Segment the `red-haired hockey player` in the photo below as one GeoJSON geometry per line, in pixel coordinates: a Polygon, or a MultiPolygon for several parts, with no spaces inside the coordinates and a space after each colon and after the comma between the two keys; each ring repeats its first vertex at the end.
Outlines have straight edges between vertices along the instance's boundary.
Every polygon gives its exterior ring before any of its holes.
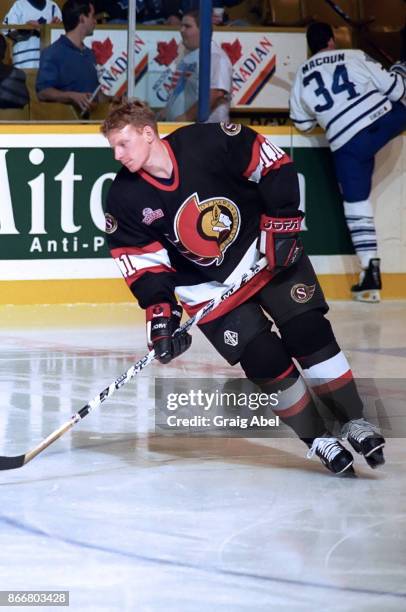
{"type": "Polygon", "coordinates": [[[162,140],[159,136],[154,114],[145,103],[133,100],[113,109],[101,128],[122,166],[110,189],[107,200],[106,229],[110,250],[132,292],[146,312],[149,345],[163,364],[189,349],[191,339],[188,335],[172,338],[172,333],[178,326],[181,310],[175,298],[176,293],[187,312],[192,315],[207,301],[221,293],[265,254],[270,265],[203,320],[199,327],[220,354],[232,365],[239,363],[248,378],[268,393],[279,392],[279,402],[275,412],[308,446],[310,456],[316,454],[327,468],[336,474],[352,470],[353,456],[338,439],[330,434],[317,410],[310,389],[330,408],[353,448],[362,454],[372,468],[383,463],[384,439],[374,426],[363,419],[363,405],[355,386],[349,364],[337,343],[329,321],[324,317],[328,307],[308,257],[304,254],[299,235],[301,218],[297,174],[289,157],[279,148],[249,128],[234,124],[196,124],[178,129],[162,140]],[[280,337],[273,331],[266,313],[270,315],[279,329],[280,337]],[[298,360],[303,372],[299,372],[291,358],[298,360]]]}

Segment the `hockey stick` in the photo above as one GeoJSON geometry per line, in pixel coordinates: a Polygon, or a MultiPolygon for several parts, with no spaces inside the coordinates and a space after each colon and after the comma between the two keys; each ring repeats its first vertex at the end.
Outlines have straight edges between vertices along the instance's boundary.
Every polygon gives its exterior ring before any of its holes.
{"type": "MultiPolygon", "coordinates": [[[[155,359],[154,350],[152,350],[91,400],[60,427],[43,440],[36,447],[22,455],[14,456],[0,456],[0,470],[16,469],[25,465],[68,431],[77,423],[93,410],[98,407],[118,389],[126,384],[155,359]]],[[[267,261],[264,256],[253,266],[237,281],[217,298],[211,300],[193,316],[186,321],[174,334],[186,333],[191,327],[195,325],[224,301],[237,292],[242,286],[246,284],[262,271],[267,266],[267,261]]]]}
{"type": "Polygon", "coordinates": [[[352,20],[348,14],[339,6],[331,0],[324,0],[340,17],[352,27],[359,31],[360,35],[364,36],[366,43],[376,50],[384,59],[390,63],[394,63],[394,60],[389,54],[370,39],[366,36],[365,31],[365,27],[375,21],[375,18],[368,19],[364,21],[356,21],[352,20]]]}
{"type": "Polygon", "coordinates": [[[360,28],[371,23],[376,20],[374,18],[363,21],[356,21],[352,20],[350,16],[338,5],[331,0],[324,0],[340,17],[350,25],[355,28],[360,28]]]}

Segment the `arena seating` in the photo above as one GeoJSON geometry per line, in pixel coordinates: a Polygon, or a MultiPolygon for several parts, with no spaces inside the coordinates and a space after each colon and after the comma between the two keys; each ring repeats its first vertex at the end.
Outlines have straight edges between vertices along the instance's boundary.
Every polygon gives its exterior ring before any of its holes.
{"type": "MultiPolygon", "coordinates": [[[[304,16],[309,19],[328,22],[330,25],[340,27],[346,24],[343,18],[338,15],[324,0],[302,0],[302,8],[304,16]]],[[[357,22],[359,21],[359,9],[357,0],[337,0],[337,4],[348,16],[352,21],[357,22]]]]}
{"type": "Polygon", "coordinates": [[[404,26],[406,18],[406,4],[404,0],[358,0],[360,9],[360,18],[363,20],[373,19],[374,20],[368,27],[371,29],[377,29],[383,31],[386,27],[386,31],[393,30],[399,30],[404,26]]]}
{"type": "Polygon", "coordinates": [[[301,0],[270,0],[263,2],[263,25],[270,26],[285,26],[287,27],[302,26],[306,23],[303,17],[301,0]]]}
{"type": "Polygon", "coordinates": [[[21,121],[28,121],[30,118],[30,114],[29,106],[28,104],[22,109],[0,109],[0,122],[3,121],[11,122],[14,121],[20,122],[21,121]]]}

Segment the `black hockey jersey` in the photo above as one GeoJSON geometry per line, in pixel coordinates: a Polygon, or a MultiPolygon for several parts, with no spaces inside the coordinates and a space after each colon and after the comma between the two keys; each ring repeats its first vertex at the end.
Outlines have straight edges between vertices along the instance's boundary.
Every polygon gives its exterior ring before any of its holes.
{"type": "MultiPolygon", "coordinates": [[[[260,215],[265,213],[271,216],[287,217],[296,215],[299,205],[299,192],[297,176],[290,158],[278,147],[251,129],[237,124],[196,124],[175,130],[163,140],[173,162],[173,176],[167,180],[157,178],[142,170],[133,174],[124,166],[115,178],[108,195],[106,214],[106,231],[109,248],[125,279],[142,308],[161,302],[173,302],[176,293],[189,315],[193,314],[209,300],[217,297],[241,277],[261,256],[257,249],[260,215]]],[[[243,302],[269,282],[271,275],[267,269],[260,274],[203,320],[207,322],[243,302]]]]}

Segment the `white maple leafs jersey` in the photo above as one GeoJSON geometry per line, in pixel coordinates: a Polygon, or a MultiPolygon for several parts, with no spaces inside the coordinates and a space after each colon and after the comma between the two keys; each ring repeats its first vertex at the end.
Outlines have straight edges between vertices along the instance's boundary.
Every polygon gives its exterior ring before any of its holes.
{"type": "Polygon", "coordinates": [[[405,93],[405,82],[399,74],[387,71],[377,62],[360,50],[342,50],[336,49],[317,53],[299,67],[291,93],[290,102],[290,117],[300,131],[309,131],[318,123],[325,131],[332,151],[341,147],[360,131],[390,111],[393,103],[401,100],[405,93]]]}
{"type": "MultiPolygon", "coordinates": [[[[30,21],[38,21],[41,23],[51,23],[54,18],[62,19],[61,11],[58,5],[51,0],[47,0],[43,9],[38,9],[27,0],[16,0],[8,12],[4,19],[4,23],[12,25],[20,25],[28,23],[30,21]]],[[[13,62],[14,66],[24,69],[29,68],[38,68],[40,56],[40,40],[39,36],[31,35],[27,39],[16,42],[13,47],[13,62]]]]}

